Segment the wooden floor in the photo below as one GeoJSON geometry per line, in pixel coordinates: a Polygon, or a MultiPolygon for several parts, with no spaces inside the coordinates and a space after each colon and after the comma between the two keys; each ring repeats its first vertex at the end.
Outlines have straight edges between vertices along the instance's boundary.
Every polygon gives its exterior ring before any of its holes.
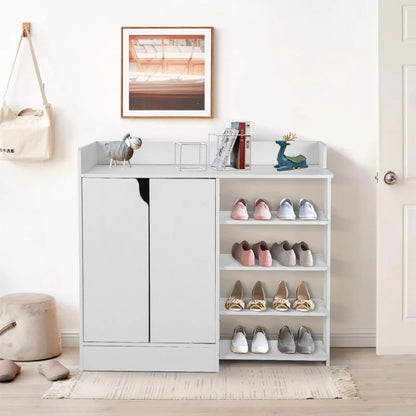
{"type": "MultiPolygon", "coordinates": [[[[332,349],[332,365],[348,366],[357,385],[360,395],[360,400],[318,400],[230,401],[123,401],[97,400],[61,400],[41,399],[42,394],[48,389],[50,382],[36,372],[38,363],[22,363],[22,372],[12,383],[0,383],[0,416],[31,416],[35,415],[72,416],[139,415],[214,415],[218,416],[227,415],[239,416],[243,415],[258,416],[280,415],[289,416],[302,416],[317,415],[321,416],[362,415],[393,416],[409,415],[416,416],[416,356],[392,356],[376,357],[374,349],[355,348],[347,349],[332,349]]],[[[78,360],[78,349],[66,349],[59,360],[66,365],[76,365],[78,360]]],[[[256,364],[246,363],[247,367],[256,364]]]]}

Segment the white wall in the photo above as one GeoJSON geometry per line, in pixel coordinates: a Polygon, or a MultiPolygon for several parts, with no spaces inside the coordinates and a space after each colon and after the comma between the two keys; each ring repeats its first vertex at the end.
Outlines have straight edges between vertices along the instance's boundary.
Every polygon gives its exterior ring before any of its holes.
{"type": "MultiPolygon", "coordinates": [[[[52,161],[44,164],[0,163],[0,294],[17,291],[38,291],[53,294],[58,301],[60,326],[68,332],[78,328],[78,259],[77,148],[94,140],[116,139],[128,131],[146,140],[203,138],[211,131],[220,131],[234,119],[251,119],[254,139],[273,140],[290,130],[295,131],[299,137],[324,140],[329,145],[329,166],[335,173],[333,200],[333,332],[337,334],[367,334],[375,330],[375,185],[377,129],[377,2],[373,0],[191,0],[154,0],[150,2],[123,0],[106,4],[99,0],[62,2],[54,0],[33,1],[21,0],[4,6],[0,18],[0,86],[3,91],[14,55],[22,21],[32,21],[32,32],[48,97],[56,111],[56,155],[52,161]],[[215,117],[211,120],[161,119],[120,120],[120,26],[215,26],[214,86],[215,117]]],[[[24,104],[31,104],[36,90],[30,83],[30,77],[11,90],[25,97],[24,104]]]]}

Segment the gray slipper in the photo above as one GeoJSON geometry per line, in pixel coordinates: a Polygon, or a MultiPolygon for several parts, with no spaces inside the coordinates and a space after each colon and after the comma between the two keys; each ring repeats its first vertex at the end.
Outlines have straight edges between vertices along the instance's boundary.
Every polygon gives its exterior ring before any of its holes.
{"type": "Polygon", "coordinates": [[[69,376],[69,370],[58,361],[56,360],[49,360],[39,365],[39,373],[45,376],[49,381],[55,381],[65,379],[69,376]]]}
{"type": "Polygon", "coordinates": [[[21,367],[12,361],[7,359],[5,360],[1,360],[0,363],[0,382],[11,381],[13,380],[20,371],[21,367]]]}
{"type": "Polygon", "coordinates": [[[278,348],[281,353],[290,354],[292,354],[296,352],[296,346],[293,334],[291,329],[289,326],[285,325],[280,329],[278,337],[278,348]]]}
{"type": "Polygon", "coordinates": [[[298,352],[304,354],[310,354],[314,352],[315,350],[315,344],[312,336],[311,331],[309,328],[302,326],[301,325],[298,331],[298,338],[297,342],[298,352]]]}

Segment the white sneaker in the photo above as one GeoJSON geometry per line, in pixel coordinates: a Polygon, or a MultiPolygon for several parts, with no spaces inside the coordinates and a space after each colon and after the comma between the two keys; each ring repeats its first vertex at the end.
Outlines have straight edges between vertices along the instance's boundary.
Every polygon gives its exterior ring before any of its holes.
{"type": "Polygon", "coordinates": [[[304,198],[303,198],[299,200],[298,207],[298,211],[299,219],[314,220],[318,219],[317,218],[317,214],[313,205],[310,201],[304,198]]]}
{"type": "Polygon", "coordinates": [[[267,353],[269,349],[269,345],[267,339],[265,331],[262,327],[258,327],[254,330],[253,335],[253,337],[251,345],[251,351],[252,353],[263,354],[267,353]]]}
{"type": "Polygon", "coordinates": [[[288,220],[292,220],[296,219],[296,218],[293,207],[292,201],[288,198],[285,198],[281,200],[280,205],[277,212],[277,218],[282,219],[288,220]]]}
{"type": "Polygon", "coordinates": [[[242,354],[248,353],[248,344],[247,342],[245,329],[241,326],[237,326],[234,330],[233,338],[231,342],[231,350],[233,353],[242,354]]]}

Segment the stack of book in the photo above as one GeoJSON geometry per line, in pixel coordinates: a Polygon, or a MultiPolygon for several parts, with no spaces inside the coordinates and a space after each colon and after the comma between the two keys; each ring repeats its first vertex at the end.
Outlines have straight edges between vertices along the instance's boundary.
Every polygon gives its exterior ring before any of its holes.
{"type": "Polygon", "coordinates": [[[239,133],[235,142],[231,153],[230,162],[230,166],[236,169],[250,169],[251,165],[251,123],[246,121],[247,122],[232,122],[231,127],[239,131],[239,133]]]}
{"type": "Polygon", "coordinates": [[[219,141],[217,153],[211,166],[220,169],[225,169],[227,166],[235,169],[249,169],[251,166],[251,127],[250,122],[231,122],[231,128],[225,129],[224,133],[220,135],[221,139],[219,141]]]}

